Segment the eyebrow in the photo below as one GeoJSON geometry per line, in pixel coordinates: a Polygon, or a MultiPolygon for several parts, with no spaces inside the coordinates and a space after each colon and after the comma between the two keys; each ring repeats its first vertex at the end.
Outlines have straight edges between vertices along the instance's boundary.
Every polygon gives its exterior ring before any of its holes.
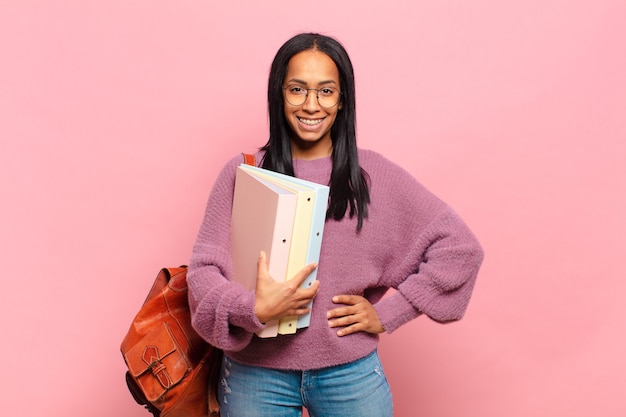
{"type": "MultiPolygon", "coordinates": [[[[306,81],[294,78],[287,80],[287,83],[292,83],[292,82],[308,86],[308,84],[306,81]]],[[[338,82],[334,80],[326,80],[324,81],[320,81],[317,85],[337,84],[338,84],[338,82]]]]}

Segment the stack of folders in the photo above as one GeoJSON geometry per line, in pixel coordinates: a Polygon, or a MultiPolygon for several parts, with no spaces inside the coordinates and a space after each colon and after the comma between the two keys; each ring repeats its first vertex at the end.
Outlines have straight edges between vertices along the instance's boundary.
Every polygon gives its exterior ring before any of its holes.
{"type": "MultiPolygon", "coordinates": [[[[319,260],[330,187],[252,166],[243,164],[237,168],[231,225],[234,280],[253,291],[256,287],[258,255],[262,249],[267,254],[269,273],[277,282],[290,279],[305,266],[319,260]]],[[[274,337],[280,334],[294,334],[297,330],[310,326],[310,312],[302,316],[287,317],[267,323],[265,328],[256,333],[260,337],[274,337]]],[[[317,268],[307,278],[302,286],[306,288],[312,285],[317,275],[317,268]]]]}

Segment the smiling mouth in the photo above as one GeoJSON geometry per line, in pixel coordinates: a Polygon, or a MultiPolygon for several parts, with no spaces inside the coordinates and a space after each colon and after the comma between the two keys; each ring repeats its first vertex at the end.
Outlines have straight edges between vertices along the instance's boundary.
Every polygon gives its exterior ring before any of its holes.
{"type": "Polygon", "coordinates": [[[298,120],[302,123],[309,126],[315,126],[320,124],[324,120],[323,118],[319,119],[306,119],[298,117],[298,120]]]}

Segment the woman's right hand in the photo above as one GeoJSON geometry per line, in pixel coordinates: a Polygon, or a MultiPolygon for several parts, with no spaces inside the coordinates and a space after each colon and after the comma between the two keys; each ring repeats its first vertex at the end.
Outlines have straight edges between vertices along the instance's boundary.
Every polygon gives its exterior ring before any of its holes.
{"type": "Polygon", "coordinates": [[[318,266],[314,263],[310,264],[305,267],[289,280],[282,282],[275,281],[270,275],[268,271],[268,265],[266,253],[261,251],[257,265],[257,276],[256,293],[255,312],[258,318],[262,323],[281,318],[285,316],[300,316],[308,313],[310,309],[307,306],[318,293],[319,281],[315,280],[313,284],[308,288],[305,289],[299,288],[309,274],[318,266]]]}

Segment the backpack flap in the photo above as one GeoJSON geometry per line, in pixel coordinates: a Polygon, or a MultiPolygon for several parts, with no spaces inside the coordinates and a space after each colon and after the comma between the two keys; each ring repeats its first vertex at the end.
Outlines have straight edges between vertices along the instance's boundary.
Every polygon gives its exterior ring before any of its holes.
{"type": "Polygon", "coordinates": [[[127,352],[124,356],[130,373],[135,379],[149,401],[155,401],[181,381],[191,368],[176,342],[166,322],[161,326],[156,327],[127,352]]]}

